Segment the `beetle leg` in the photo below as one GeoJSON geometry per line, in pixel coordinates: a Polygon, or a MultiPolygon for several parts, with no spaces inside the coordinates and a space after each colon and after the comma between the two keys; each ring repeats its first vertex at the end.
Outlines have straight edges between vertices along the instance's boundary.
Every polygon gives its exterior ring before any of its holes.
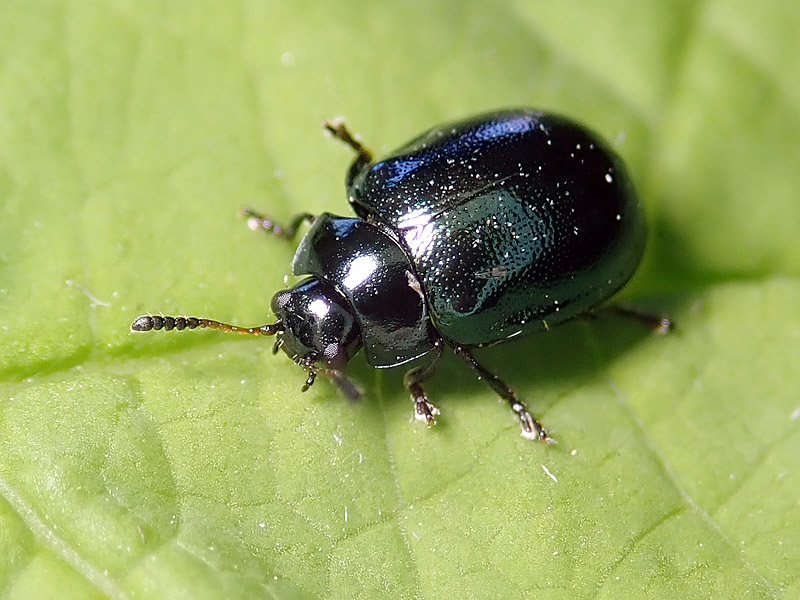
{"type": "Polygon", "coordinates": [[[518,417],[522,430],[522,437],[533,440],[542,440],[549,443],[557,443],[554,439],[550,438],[544,428],[530,413],[525,405],[518,397],[512,388],[478,362],[467,347],[455,347],[453,351],[470,366],[480,379],[484,380],[492,389],[496,393],[507,402],[512,410],[518,417]]]}
{"type": "Polygon", "coordinates": [[[322,375],[328,377],[345,397],[349,400],[353,402],[357,401],[361,396],[362,392],[356,384],[342,372],[335,369],[328,368],[315,362],[314,357],[308,357],[297,361],[308,373],[307,378],[301,389],[302,392],[306,392],[314,383],[318,375],[322,375]]]}
{"type": "Polygon", "coordinates": [[[341,120],[336,119],[332,121],[324,121],[323,126],[329,133],[349,146],[357,153],[357,157],[352,164],[349,170],[346,182],[347,187],[349,188],[356,176],[365,166],[370,164],[373,158],[372,153],[363,146],[360,141],[353,136],[341,120]]]}
{"type": "Polygon", "coordinates": [[[292,240],[295,236],[300,226],[305,222],[312,222],[316,216],[309,213],[301,213],[294,216],[287,227],[282,226],[263,214],[249,207],[245,207],[240,210],[242,216],[246,217],[248,226],[255,231],[262,230],[271,233],[288,240],[292,240]]]}
{"type": "Polygon", "coordinates": [[[628,318],[634,319],[653,330],[654,333],[663,334],[675,329],[675,323],[671,320],[663,316],[645,312],[633,307],[626,305],[615,305],[611,307],[616,313],[628,318]]]}
{"type": "Polygon", "coordinates": [[[440,414],[440,410],[429,401],[423,390],[422,383],[430,378],[434,372],[442,353],[442,345],[440,341],[434,345],[435,355],[431,361],[425,365],[413,368],[406,373],[404,377],[404,383],[411,396],[412,401],[415,403],[414,415],[417,420],[423,421],[429,425],[435,424],[435,417],[440,414]]]}
{"type": "Polygon", "coordinates": [[[583,314],[584,318],[593,319],[599,317],[602,312],[612,312],[624,317],[632,319],[637,321],[657,334],[663,334],[676,329],[675,323],[670,319],[660,315],[649,313],[628,305],[613,305],[600,309],[599,311],[591,310],[583,314]]]}
{"type": "Polygon", "coordinates": [[[336,385],[339,390],[349,401],[354,402],[360,399],[362,395],[362,391],[356,383],[339,370],[331,369],[323,369],[318,371],[320,373],[326,376],[336,385]]]}

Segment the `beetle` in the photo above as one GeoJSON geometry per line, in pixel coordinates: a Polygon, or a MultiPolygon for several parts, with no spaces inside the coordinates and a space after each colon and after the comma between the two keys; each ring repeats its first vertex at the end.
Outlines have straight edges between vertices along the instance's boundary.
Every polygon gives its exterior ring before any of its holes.
{"type": "MultiPolygon", "coordinates": [[[[306,370],[305,392],[320,373],[329,377],[349,398],[359,397],[358,388],[341,372],[349,360],[362,349],[371,367],[386,368],[414,363],[403,378],[417,419],[432,425],[440,411],[427,397],[422,386],[432,375],[446,345],[511,406],[526,438],[554,442],[510,386],[476,360],[471,350],[542,331],[580,316],[589,316],[632,277],[640,261],[646,242],[646,225],[641,205],[621,158],[597,134],[563,116],[525,108],[500,110],[433,127],[378,162],[341,121],[325,122],[326,130],[357,153],[346,177],[346,191],[355,216],[298,214],[286,228],[253,209],[242,210],[250,226],[292,240],[304,222],[312,224],[301,240],[292,263],[293,274],[307,277],[271,298],[275,322],[248,329],[204,318],[143,315],[130,325],[133,331],[209,328],[243,334],[276,336],[275,346],[306,370]]],[[[662,332],[672,326],[667,319],[619,308],[662,332]]]]}

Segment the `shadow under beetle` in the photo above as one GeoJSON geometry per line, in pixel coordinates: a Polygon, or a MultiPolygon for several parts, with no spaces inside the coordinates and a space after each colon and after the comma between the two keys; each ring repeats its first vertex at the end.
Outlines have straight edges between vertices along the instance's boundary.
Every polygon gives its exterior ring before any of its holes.
{"type": "MultiPolygon", "coordinates": [[[[589,130],[563,117],[528,109],[506,109],[431,128],[379,162],[340,122],[325,122],[326,129],[357,152],[346,179],[347,197],[357,217],[299,214],[285,228],[252,209],[243,209],[249,225],[291,240],[305,221],[312,224],[298,246],[292,265],[293,274],[309,276],[273,297],[271,307],[278,320],[252,329],[194,317],[140,316],[130,327],[134,331],[210,328],[242,334],[276,336],[275,351],[281,349],[308,372],[304,392],[320,373],[331,378],[347,397],[356,398],[360,392],[341,370],[362,347],[369,364],[379,369],[417,362],[403,378],[415,405],[415,417],[431,425],[439,411],[424,394],[423,383],[430,378],[446,344],[513,409],[527,438],[553,441],[513,390],[476,360],[471,350],[539,331],[580,316],[592,316],[594,309],[618,291],[635,272],[645,247],[646,228],[642,209],[623,163],[610,147],[589,130]]],[[[623,308],[618,309],[663,332],[671,326],[667,320],[623,308]]]]}

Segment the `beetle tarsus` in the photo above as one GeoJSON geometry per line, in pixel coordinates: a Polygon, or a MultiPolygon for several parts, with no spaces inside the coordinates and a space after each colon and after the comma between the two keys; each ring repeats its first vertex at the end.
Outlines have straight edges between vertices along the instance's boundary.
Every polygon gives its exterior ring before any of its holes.
{"type": "Polygon", "coordinates": [[[522,428],[522,436],[531,440],[540,440],[549,443],[558,443],[549,436],[544,428],[530,413],[524,403],[520,401],[513,389],[498,377],[492,373],[476,360],[469,349],[464,347],[455,347],[453,351],[468,364],[480,379],[486,382],[492,390],[508,403],[510,407],[517,417],[522,428]]]}
{"type": "MultiPolygon", "coordinates": [[[[436,416],[440,414],[440,410],[430,402],[424,394],[413,398],[415,405],[415,419],[425,422],[429,426],[436,424],[436,416]]],[[[419,390],[421,393],[421,388],[419,390]]]]}
{"type": "Polygon", "coordinates": [[[354,150],[358,155],[351,165],[346,178],[346,187],[350,188],[357,174],[363,170],[366,166],[371,164],[373,157],[371,152],[365,148],[357,138],[351,134],[341,119],[336,119],[323,122],[323,127],[334,137],[342,141],[354,150]]]}
{"type": "Polygon", "coordinates": [[[425,365],[413,368],[407,372],[404,378],[405,385],[411,396],[412,401],[415,403],[414,414],[415,419],[425,422],[428,425],[434,425],[436,421],[436,416],[440,414],[440,410],[430,402],[424,392],[422,383],[432,377],[442,353],[442,346],[441,342],[437,342],[433,347],[434,354],[430,361],[425,365]]]}
{"type": "Polygon", "coordinates": [[[309,213],[299,213],[292,218],[288,226],[284,227],[262,213],[246,206],[240,210],[240,214],[247,219],[247,224],[252,230],[257,231],[261,230],[275,235],[290,241],[296,236],[298,230],[303,223],[313,221],[315,217],[309,213]]]}
{"type": "Polygon", "coordinates": [[[522,430],[521,436],[530,440],[539,440],[554,444],[558,442],[550,437],[542,425],[530,414],[522,403],[518,402],[512,406],[512,410],[517,414],[522,430]]]}
{"type": "Polygon", "coordinates": [[[341,119],[336,119],[323,122],[323,126],[329,133],[349,146],[359,155],[359,161],[363,164],[369,164],[372,160],[372,153],[364,147],[362,143],[353,135],[350,132],[344,123],[341,119]]]}

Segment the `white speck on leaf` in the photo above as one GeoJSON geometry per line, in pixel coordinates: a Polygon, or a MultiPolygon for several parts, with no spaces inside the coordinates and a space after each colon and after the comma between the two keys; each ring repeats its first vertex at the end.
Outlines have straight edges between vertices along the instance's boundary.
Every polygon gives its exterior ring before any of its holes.
{"type": "Polygon", "coordinates": [[[92,307],[99,306],[110,307],[111,304],[100,300],[96,297],[90,292],[82,285],[74,281],[68,279],[64,282],[69,286],[80,290],[90,301],[90,306],[92,307]]]}

